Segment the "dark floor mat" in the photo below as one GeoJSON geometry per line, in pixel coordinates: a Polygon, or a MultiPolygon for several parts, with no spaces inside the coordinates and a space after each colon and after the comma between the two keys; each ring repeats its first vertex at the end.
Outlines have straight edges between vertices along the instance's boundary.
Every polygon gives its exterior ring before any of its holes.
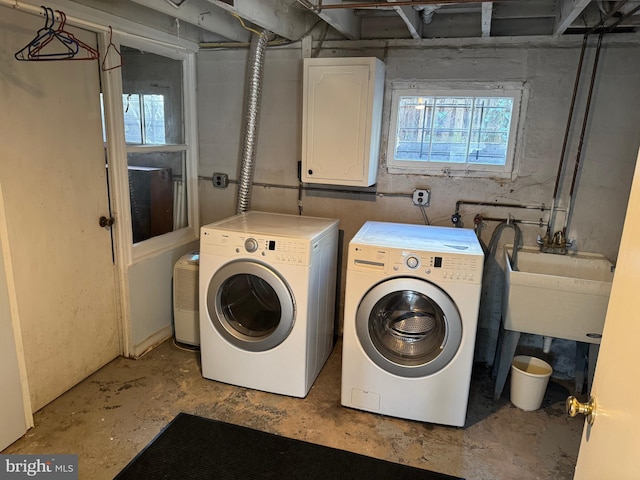
{"type": "Polygon", "coordinates": [[[184,480],[250,480],[255,479],[298,480],[451,480],[460,478],[433,472],[332,448],[301,441],[197,416],[181,413],[140,453],[117,475],[116,479],[127,480],[179,479],[184,480]]]}

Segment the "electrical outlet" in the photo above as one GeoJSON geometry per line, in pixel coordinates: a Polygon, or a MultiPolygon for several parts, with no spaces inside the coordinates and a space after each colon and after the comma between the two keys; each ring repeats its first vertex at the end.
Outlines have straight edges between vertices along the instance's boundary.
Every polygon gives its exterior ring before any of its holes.
{"type": "Polygon", "coordinates": [[[228,185],[228,175],[223,173],[214,173],[212,179],[213,185],[215,188],[219,188],[223,189],[227,187],[228,185]]]}
{"type": "Polygon", "coordinates": [[[416,189],[413,193],[413,201],[414,205],[419,205],[428,206],[430,201],[430,190],[426,189],[416,189]]]}

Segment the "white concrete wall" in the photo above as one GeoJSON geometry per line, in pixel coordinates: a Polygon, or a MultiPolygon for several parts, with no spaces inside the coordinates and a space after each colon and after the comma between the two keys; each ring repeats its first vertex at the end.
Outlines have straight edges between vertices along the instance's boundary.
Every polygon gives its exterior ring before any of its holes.
{"type": "MultiPolygon", "coordinates": [[[[320,56],[378,56],[387,64],[386,82],[413,80],[512,81],[527,82],[530,92],[522,144],[522,155],[517,178],[512,181],[487,178],[454,178],[414,175],[391,175],[386,172],[386,152],[390,99],[388,87],[385,96],[382,145],[377,191],[387,193],[411,193],[416,187],[432,189],[432,201],[427,211],[432,224],[448,226],[457,200],[550,205],[554,186],[580,52],[580,39],[557,46],[477,46],[460,43],[455,47],[440,47],[341,50],[345,44],[322,50],[320,56]]],[[[604,40],[582,155],[569,237],[575,239],[576,249],[601,253],[615,261],[640,137],[640,64],[637,60],[637,46],[604,40]]],[[[247,50],[222,51],[202,51],[198,53],[198,88],[200,155],[199,176],[209,177],[215,172],[227,173],[231,179],[238,179],[247,50]]],[[[299,49],[271,50],[266,52],[260,129],[254,181],[296,186],[301,147],[301,101],[302,55],[299,49]]],[[[365,220],[423,223],[421,212],[406,197],[372,196],[305,192],[303,196],[303,215],[339,218],[345,234],[345,246],[365,220]]],[[[560,193],[560,206],[566,208],[594,52],[590,47],[587,52],[560,193]]],[[[235,213],[235,184],[224,190],[213,188],[209,180],[201,179],[199,187],[201,219],[203,225],[235,213]]],[[[297,214],[298,190],[255,186],[251,209],[297,214]]],[[[521,220],[538,220],[542,215],[539,211],[467,206],[463,210],[465,227],[472,228],[474,214],[504,218],[509,214],[521,220]]],[[[524,244],[533,245],[542,228],[523,225],[524,244]]],[[[482,320],[480,327],[492,339],[496,318],[482,320]]],[[[481,238],[487,243],[496,223],[489,223],[481,238]]],[[[512,231],[504,231],[504,241],[512,241],[512,231]]],[[[481,354],[486,345],[479,345],[480,359],[490,361],[481,354]]]]}
{"type": "Polygon", "coordinates": [[[132,322],[131,327],[131,342],[133,346],[132,356],[137,357],[144,353],[150,348],[172,335],[173,315],[173,271],[175,263],[185,254],[198,249],[198,243],[196,242],[173,249],[153,258],[129,266],[129,296],[132,322]]]}

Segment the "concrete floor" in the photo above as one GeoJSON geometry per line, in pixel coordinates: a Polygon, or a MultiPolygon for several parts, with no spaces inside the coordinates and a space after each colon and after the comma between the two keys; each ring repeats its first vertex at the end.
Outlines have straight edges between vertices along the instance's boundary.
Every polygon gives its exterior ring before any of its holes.
{"type": "Polygon", "coordinates": [[[474,367],[466,428],[448,427],[393,418],[345,408],[340,405],[341,342],[339,342],[307,397],[300,399],[259,392],[203,379],[200,374],[199,353],[180,349],[169,340],[137,360],[118,358],[36,413],[34,417],[35,427],[2,453],[78,453],[80,479],[111,479],[178,413],[182,411],[299,439],[474,480],[560,480],[572,478],[583,425],[583,418],[569,418],[564,413],[564,401],[570,390],[552,378],[540,411],[523,412],[509,403],[509,386],[499,401],[492,401],[493,384],[488,368],[478,365],[474,367]]]}

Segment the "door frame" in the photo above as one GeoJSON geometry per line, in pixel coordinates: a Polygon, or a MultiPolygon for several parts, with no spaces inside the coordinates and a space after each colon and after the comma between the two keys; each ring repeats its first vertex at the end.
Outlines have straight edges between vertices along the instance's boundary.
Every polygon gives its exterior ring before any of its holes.
{"type": "Polygon", "coordinates": [[[195,50],[162,44],[151,39],[142,38],[126,33],[120,32],[111,34],[102,33],[99,44],[101,51],[106,51],[111,42],[118,48],[122,44],[167,57],[183,61],[183,103],[185,138],[188,226],[178,230],[134,244],[131,228],[131,216],[127,148],[124,129],[124,115],[122,102],[123,84],[120,69],[102,71],[106,141],[109,163],[109,183],[112,189],[113,209],[117,220],[115,226],[116,261],[120,287],[119,304],[122,321],[122,354],[127,357],[134,356],[166,338],[164,331],[153,335],[143,346],[137,345],[132,333],[130,267],[186,245],[197,241],[199,233],[199,210],[197,190],[198,146],[196,104],[195,50]]]}
{"type": "MultiPolygon", "coordinates": [[[[198,147],[196,105],[195,52],[199,49],[197,44],[114,15],[66,0],[52,0],[48,4],[51,8],[65,12],[67,24],[95,33],[101,55],[98,64],[104,97],[104,127],[107,137],[106,150],[109,166],[107,173],[111,209],[116,220],[113,229],[113,244],[117,275],[116,282],[116,309],[120,318],[120,348],[122,356],[131,357],[136,347],[132,344],[129,269],[130,265],[198,240],[199,214],[197,196],[197,148],[198,147]],[[188,197],[189,221],[190,228],[188,232],[174,232],[168,243],[139,255],[133,253],[132,233],[130,227],[129,192],[126,147],[124,138],[122,102],[107,100],[120,97],[123,88],[119,68],[104,71],[102,67],[103,52],[107,52],[111,43],[116,43],[125,38],[128,45],[145,45],[148,50],[173,57],[178,56],[185,61],[183,90],[184,94],[185,130],[190,137],[185,139],[190,146],[186,162],[192,166],[187,188],[191,192],[188,197]]],[[[43,9],[34,0],[22,0],[18,3],[0,0],[0,8],[10,8],[37,16],[43,16],[43,9]]]]}

